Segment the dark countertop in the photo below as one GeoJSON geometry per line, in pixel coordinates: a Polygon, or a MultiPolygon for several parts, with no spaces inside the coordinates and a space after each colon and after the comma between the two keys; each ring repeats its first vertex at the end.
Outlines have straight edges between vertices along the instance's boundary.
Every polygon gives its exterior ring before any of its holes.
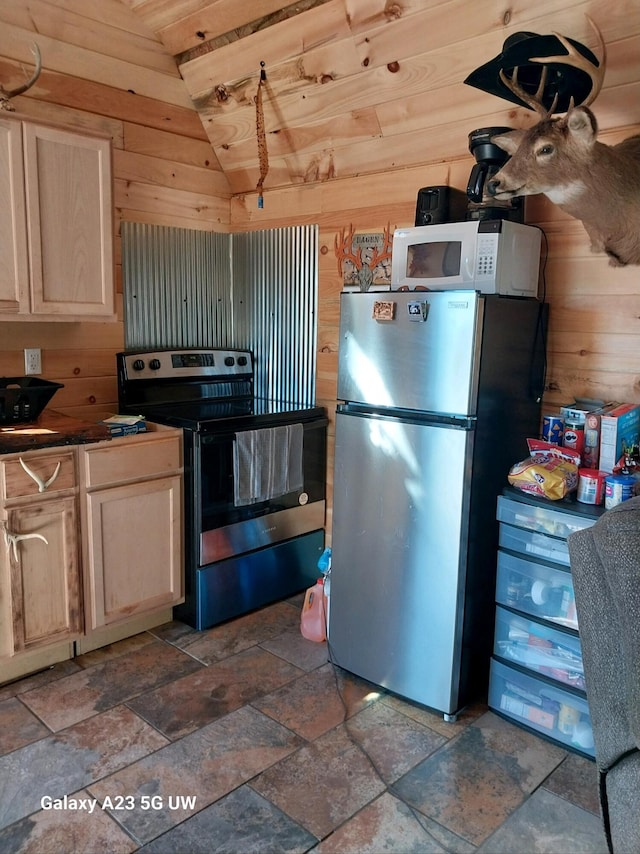
{"type": "Polygon", "coordinates": [[[94,443],[112,438],[109,428],[102,424],[83,421],[46,408],[35,422],[7,425],[0,425],[0,454],[5,454],[58,446],[94,443]]]}

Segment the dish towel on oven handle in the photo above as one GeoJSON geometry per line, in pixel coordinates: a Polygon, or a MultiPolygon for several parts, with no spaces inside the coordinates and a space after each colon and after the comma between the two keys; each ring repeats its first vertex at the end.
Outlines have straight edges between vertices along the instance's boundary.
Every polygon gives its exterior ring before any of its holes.
{"type": "Polygon", "coordinates": [[[303,485],[303,424],[292,424],[262,429],[236,432],[233,452],[234,474],[234,506],[242,506],[274,498],[301,489],[303,485]]]}

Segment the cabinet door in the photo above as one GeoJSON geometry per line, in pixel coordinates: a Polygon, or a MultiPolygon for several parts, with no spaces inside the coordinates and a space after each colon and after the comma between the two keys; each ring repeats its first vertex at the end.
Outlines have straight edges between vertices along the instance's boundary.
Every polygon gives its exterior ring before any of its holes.
{"type": "Polygon", "coordinates": [[[28,310],[28,267],[22,146],[22,124],[16,120],[2,119],[0,123],[0,313],[18,313],[21,309],[28,310]]]}
{"type": "Polygon", "coordinates": [[[90,316],[114,316],[113,242],[111,170],[111,148],[108,140],[81,135],[74,132],[24,123],[25,174],[31,274],[31,310],[33,314],[83,317],[90,316]]]}
{"type": "Polygon", "coordinates": [[[87,509],[85,600],[87,630],[105,626],[130,616],[182,601],[181,477],[176,475],[97,491],[86,496],[87,509]]]}
{"type": "Polygon", "coordinates": [[[5,544],[10,570],[10,593],[13,618],[13,651],[18,652],[73,637],[80,633],[83,626],[77,538],[76,497],[63,498],[36,502],[12,509],[7,512],[5,544]]]}

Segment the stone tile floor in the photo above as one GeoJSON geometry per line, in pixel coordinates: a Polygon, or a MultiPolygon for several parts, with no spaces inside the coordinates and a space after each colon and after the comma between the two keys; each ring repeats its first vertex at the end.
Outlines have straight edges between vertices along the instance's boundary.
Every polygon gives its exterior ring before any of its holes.
{"type": "Polygon", "coordinates": [[[202,633],[176,621],[0,688],[0,851],[15,854],[121,854],[138,851],[148,854],[240,854],[313,851],[317,854],[429,854],[433,852],[501,854],[607,854],[598,813],[595,764],[516,727],[480,705],[465,711],[454,724],[335,668],[328,662],[327,645],[304,640],[298,628],[302,598],[297,596],[202,633]]]}

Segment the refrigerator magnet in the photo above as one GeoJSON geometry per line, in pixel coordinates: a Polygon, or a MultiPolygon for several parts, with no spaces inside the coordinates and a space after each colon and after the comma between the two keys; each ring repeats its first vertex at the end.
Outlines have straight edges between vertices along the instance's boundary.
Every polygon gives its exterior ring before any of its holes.
{"type": "Polygon", "coordinates": [[[373,304],[372,316],[374,320],[385,321],[390,321],[394,319],[395,315],[395,309],[396,303],[392,301],[375,300],[373,304]]]}
{"type": "Polygon", "coordinates": [[[426,320],[428,305],[426,301],[418,300],[412,300],[407,303],[407,309],[409,320],[421,322],[426,320]]]}

